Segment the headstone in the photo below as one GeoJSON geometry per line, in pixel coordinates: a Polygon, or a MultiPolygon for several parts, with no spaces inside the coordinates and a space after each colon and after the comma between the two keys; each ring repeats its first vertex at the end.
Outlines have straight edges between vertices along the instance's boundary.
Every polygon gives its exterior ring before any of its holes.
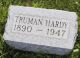
{"type": "Polygon", "coordinates": [[[77,22],[77,16],[75,12],[72,12],[60,10],[51,9],[37,8],[30,7],[18,6],[11,5],[9,8],[8,17],[8,19],[5,27],[5,31],[3,36],[6,43],[11,46],[17,49],[18,49],[26,51],[40,52],[42,53],[57,54],[62,55],[67,54],[71,51],[72,51],[73,48],[76,40],[77,30],[78,29],[77,22]]]}

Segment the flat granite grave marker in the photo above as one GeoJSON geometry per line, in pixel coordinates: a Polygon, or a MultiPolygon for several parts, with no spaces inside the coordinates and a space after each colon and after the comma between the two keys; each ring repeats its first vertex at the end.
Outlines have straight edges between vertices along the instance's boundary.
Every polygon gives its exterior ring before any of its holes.
{"type": "Polygon", "coordinates": [[[78,26],[77,23],[77,16],[75,12],[71,12],[59,10],[51,9],[35,8],[31,7],[17,6],[12,5],[9,7],[8,18],[5,28],[5,31],[3,36],[6,43],[11,46],[17,49],[23,50],[26,51],[41,52],[43,53],[56,54],[62,55],[67,54],[73,49],[76,38],[78,26]]]}

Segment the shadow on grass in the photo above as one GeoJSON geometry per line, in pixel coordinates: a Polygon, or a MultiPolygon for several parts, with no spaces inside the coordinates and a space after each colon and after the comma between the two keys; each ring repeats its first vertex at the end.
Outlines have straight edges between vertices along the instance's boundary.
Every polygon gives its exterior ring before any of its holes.
{"type": "Polygon", "coordinates": [[[0,33],[2,36],[4,32],[5,24],[7,22],[1,22],[0,20],[0,33]]]}
{"type": "MultiPolygon", "coordinates": [[[[78,36],[77,42],[80,44],[80,33],[79,31],[78,36]]],[[[79,50],[79,54],[78,58],[80,58],[80,47],[79,50]]]]}
{"type": "Polygon", "coordinates": [[[78,32],[77,43],[80,43],[80,32],[78,32]]]}
{"type": "Polygon", "coordinates": [[[78,58],[80,58],[80,48],[79,50],[79,54],[78,58]]]}

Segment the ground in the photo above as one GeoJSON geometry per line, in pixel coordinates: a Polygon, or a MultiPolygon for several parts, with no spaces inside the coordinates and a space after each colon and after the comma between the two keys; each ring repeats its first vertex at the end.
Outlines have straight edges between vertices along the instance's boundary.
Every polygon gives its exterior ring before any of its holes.
{"type": "Polygon", "coordinates": [[[80,0],[0,0],[0,58],[80,58],[80,0]],[[8,11],[9,5],[16,5],[27,6],[36,7],[45,8],[56,9],[70,11],[76,12],[78,16],[78,35],[73,51],[68,55],[63,55],[65,56],[56,55],[44,54],[29,52],[27,52],[14,49],[6,44],[4,41],[2,35],[3,37],[4,30],[8,15],[8,11]]]}

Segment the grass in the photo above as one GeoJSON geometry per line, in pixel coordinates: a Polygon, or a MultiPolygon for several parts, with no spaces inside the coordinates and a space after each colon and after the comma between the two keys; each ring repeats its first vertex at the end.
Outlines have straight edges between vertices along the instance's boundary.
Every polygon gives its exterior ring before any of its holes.
{"type": "Polygon", "coordinates": [[[80,58],[80,0],[0,0],[0,58],[80,58]],[[78,36],[76,41],[75,46],[73,50],[69,55],[63,55],[65,56],[56,55],[44,54],[29,52],[27,52],[14,49],[6,44],[3,39],[3,37],[2,37],[4,32],[5,24],[7,20],[8,15],[8,11],[9,5],[14,5],[29,6],[36,7],[45,8],[56,9],[69,11],[73,11],[77,13],[78,17],[78,36]]]}

